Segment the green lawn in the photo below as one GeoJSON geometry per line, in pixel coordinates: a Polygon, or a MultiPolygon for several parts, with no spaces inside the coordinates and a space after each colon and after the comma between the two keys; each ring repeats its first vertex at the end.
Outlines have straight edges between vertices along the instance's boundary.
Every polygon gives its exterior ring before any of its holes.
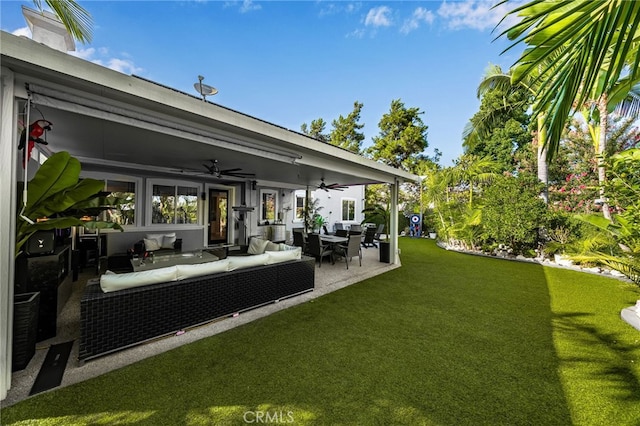
{"type": "Polygon", "coordinates": [[[635,425],[640,424],[640,333],[619,319],[619,311],[640,298],[639,288],[616,280],[564,270],[453,253],[438,249],[432,241],[401,239],[403,267],[244,326],[180,348],[86,382],[29,399],[2,411],[2,424],[40,424],[243,425],[248,423],[354,425],[635,425]]]}

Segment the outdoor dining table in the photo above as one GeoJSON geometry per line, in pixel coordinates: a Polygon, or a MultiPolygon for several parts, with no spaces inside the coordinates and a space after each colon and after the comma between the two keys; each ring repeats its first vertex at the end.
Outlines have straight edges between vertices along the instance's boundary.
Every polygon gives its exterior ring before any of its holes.
{"type": "Polygon", "coordinates": [[[328,235],[324,234],[319,236],[322,242],[330,243],[332,245],[348,242],[348,237],[341,237],[333,235],[328,235]]]}

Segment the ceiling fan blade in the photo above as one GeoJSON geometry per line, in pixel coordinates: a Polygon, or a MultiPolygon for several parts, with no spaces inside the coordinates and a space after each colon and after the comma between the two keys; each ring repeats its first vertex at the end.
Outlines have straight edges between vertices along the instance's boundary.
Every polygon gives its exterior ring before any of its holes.
{"type": "Polygon", "coordinates": [[[233,169],[229,169],[221,170],[221,173],[226,174],[230,172],[234,172],[242,170],[242,168],[231,168],[233,169]]]}

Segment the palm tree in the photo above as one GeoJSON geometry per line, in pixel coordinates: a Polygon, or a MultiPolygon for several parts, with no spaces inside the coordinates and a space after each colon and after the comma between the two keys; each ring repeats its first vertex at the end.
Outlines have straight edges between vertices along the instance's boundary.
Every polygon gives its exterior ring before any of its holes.
{"type": "MultiPolygon", "coordinates": [[[[87,43],[91,41],[92,37],[92,27],[93,25],[92,18],[88,11],[81,6],[74,0],[45,0],[45,2],[62,23],[74,39],[83,43],[87,43]]],[[[40,12],[43,12],[42,0],[33,0],[33,2],[40,12]]]]}
{"type": "Polygon", "coordinates": [[[539,87],[534,105],[534,113],[536,117],[544,113],[548,131],[547,148],[550,159],[557,153],[560,139],[567,118],[589,99],[601,100],[602,95],[609,94],[603,101],[610,112],[620,97],[624,98],[632,86],[640,81],[640,61],[638,39],[640,35],[640,2],[619,0],[585,1],[562,0],[558,1],[533,0],[507,13],[506,17],[516,15],[521,18],[520,22],[499,34],[515,41],[507,50],[524,42],[527,46],[513,69],[512,77],[514,85],[532,75],[538,75],[535,79],[539,87]],[[627,85],[619,85],[622,75],[627,75],[627,85]]]}
{"type": "MultiPolygon", "coordinates": [[[[477,90],[477,97],[480,98],[487,92],[496,88],[500,88],[506,92],[512,91],[516,87],[522,87],[530,93],[533,100],[538,90],[534,75],[527,76],[514,85],[512,81],[511,71],[505,73],[499,65],[491,64],[486,70],[477,90]]],[[[545,203],[548,203],[548,165],[546,147],[546,129],[544,125],[545,119],[545,113],[540,113],[537,118],[537,164],[538,178],[544,185],[544,189],[541,195],[545,203]]]]}
{"type": "Polygon", "coordinates": [[[469,195],[469,206],[473,205],[473,194],[475,189],[482,184],[490,182],[494,178],[499,167],[496,161],[489,157],[478,157],[474,155],[465,154],[458,158],[456,166],[451,171],[453,180],[457,181],[460,185],[468,187],[469,195]]]}

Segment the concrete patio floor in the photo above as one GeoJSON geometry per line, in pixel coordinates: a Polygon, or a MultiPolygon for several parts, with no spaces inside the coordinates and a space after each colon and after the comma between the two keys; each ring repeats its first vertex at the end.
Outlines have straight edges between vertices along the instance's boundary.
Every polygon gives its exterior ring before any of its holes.
{"type": "Polygon", "coordinates": [[[204,338],[215,335],[279,311],[308,301],[399,267],[399,263],[394,265],[378,262],[378,248],[362,248],[363,258],[361,268],[357,258],[353,258],[347,270],[344,260],[331,264],[326,258],[321,267],[316,262],[315,289],[310,292],[251,310],[234,317],[229,317],[186,330],[185,334],[168,336],[86,362],[82,365],[78,362],[79,318],[80,314],[79,304],[82,291],[88,279],[96,277],[90,273],[81,274],[78,280],[73,285],[73,292],[58,318],[58,328],[56,337],[37,343],[36,352],[26,369],[13,373],[11,387],[5,399],[0,402],[0,406],[4,407],[12,405],[29,397],[29,393],[46,355],[50,345],[74,340],[74,345],[66,367],[61,385],[57,389],[87,380],[147,358],[204,338]]]}

